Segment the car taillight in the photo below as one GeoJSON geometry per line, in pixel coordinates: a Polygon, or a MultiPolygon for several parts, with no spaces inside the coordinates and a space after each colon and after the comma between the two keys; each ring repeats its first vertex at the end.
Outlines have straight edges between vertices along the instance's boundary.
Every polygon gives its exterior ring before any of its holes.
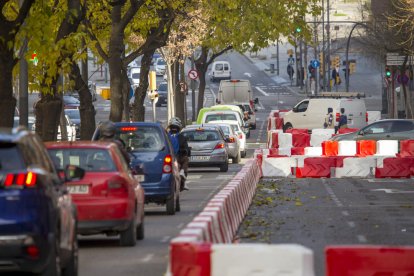
{"type": "Polygon", "coordinates": [[[234,143],[235,142],[235,138],[234,137],[230,137],[229,139],[229,143],[234,143]]]}
{"type": "Polygon", "coordinates": [[[368,112],[366,112],[366,121],[368,124],[368,112]]]}
{"type": "Polygon", "coordinates": [[[40,250],[38,246],[34,245],[31,245],[26,247],[26,253],[32,258],[38,258],[40,255],[40,250]]]}
{"type": "Polygon", "coordinates": [[[112,194],[120,194],[120,193],[124,194],[128,192],[128,184],[123,178],[119,177],[113,177],[107,181],[107,184],[108,192],[112,194]]]}
{"type": "Polygon", "coordinates": [[[215,147],[214,149],[223,149],[225,147],[224,143],[218,143],[215,147]]]}
{"type": "Polygon", "coordinates": [[[171,173],[172,171],[172,159],[171,155],[166,155],[164,159],[163,169],[163,173],[171,173]]]}
{"type": "Polygon", "coordinates": [[[4,187],[10,187],[14,185],[21,187],[32,187],[36,185],[36,181],[37,177],[36,173],[32,172],[28,172],[26,173],[7,174],[3,183],[4,187]]]}
{"type": "Polygon", "coordinates": [[[336,122],[339,122],[340,118],[340,113],[337,112],[336,115],[336,122]]]}

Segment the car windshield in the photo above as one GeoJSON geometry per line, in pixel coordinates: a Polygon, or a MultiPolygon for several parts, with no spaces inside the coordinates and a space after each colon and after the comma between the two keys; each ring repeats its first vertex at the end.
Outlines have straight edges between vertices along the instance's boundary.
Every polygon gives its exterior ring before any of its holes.
{"type": "Polygon", "coordinates": [[[116,171],[115,165],[107,149],[74,148],[63,148],[61,149],[49,149],[48,151],[55,166],[59,170],[63,170],[68,165],[73,165],[78,166],[86,171],[91,172],[109,172],[116,171]]]}
{"type": "Polygon", "coordinates": [[[229,114],[218,113],[214,114],[211,114],[206,116],[206,118],[205,122],[207,123],[211,121],[218,121],[225,120],[236,121],[237,119],[235,115],[233,114],[229,114]]]}
{"type": "Polygon", "coordinates": [[[25,168],[25,165],[20,155],[18,148],[16,144],[10,143],[0,143],[0,172],[3,172],[17,170],[21,170],[25,168]]]}
{"type": "Polygon", "coordinates": [[[80,121],[80,113],[78,109],[66,109],[65,112],[65,114],[69,116],[70,119],[79,119],[80,121]]]}
{"type": "Polygon", "coordinates": [[[125,126],[123,127],[118,127],[116,137],[122,140],[126,146],[128,151],[147,152],[160,151],[165,146],[163,141],[161,132],[158,127],[142,126],[125,126]]]}
{"type": "Polygon", "coordinates": [[[78,100],[75,98],[71,96],[64,96],[63,99],[64,99],[64,103],[67,104],[78,104],[80,103],[79,100],[78,100]]]}
{"type": "Polygon", "coordinates": [[[166,62],[162,59],[158,59],[157,61],[157,65],[166,65],[166,62]]]}
{"type": "Polygon", "coordinates": [[[139,79],[140,77],[140,73],[133,73],[132,75],[132,79],[139,79]]]}
{"type": "Polygon", "coordinates": [[[200,142],[215,141],[220,140],[219,136],[220,137],[218,132],[213,130],[195,129],[197,130],[191,130],[183,132],[183,136],[187,138],[187,141],[192,142],[200,142]]]}

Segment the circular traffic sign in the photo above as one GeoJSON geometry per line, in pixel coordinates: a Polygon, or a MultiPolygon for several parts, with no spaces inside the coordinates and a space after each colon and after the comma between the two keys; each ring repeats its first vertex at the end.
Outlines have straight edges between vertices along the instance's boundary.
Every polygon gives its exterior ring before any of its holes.
{"type": "Polygon", "coordinates": [[[317,60],[312,60],[311,62],[311,66],[314,68],[318,68],[320,66],[320,62],[317,60]]]}
{"type": "Polygon", "coordinates": [[[198,73],[195,69],[191,69],[188,73],[188,77],[193,80],[194,80],[198,78],[198,73]]]}
{"type": "Polygon", "coordinates": [[[405,74],[401,75],[398,75],[397,79],[398,83],[402,84],[401,83],[405,85],[406,84],[409,82],[409,77],[405,74]]]}

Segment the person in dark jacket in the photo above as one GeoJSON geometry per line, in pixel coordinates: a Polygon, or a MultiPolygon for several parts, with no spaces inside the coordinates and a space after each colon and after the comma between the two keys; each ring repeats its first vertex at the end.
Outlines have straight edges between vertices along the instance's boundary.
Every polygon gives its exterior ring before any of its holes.
{"type": "Polygon", "coordinates": [[[168,126],[168,134],[172,145],[174,150],[174,152],[178,162],[180,170],[180,175],[185,180],[181,182],[183,185],[180,190],[189,190],[189,189],[185,181],[187,177],[188,173],[188,165],[190,153],[190,149],[189,149],[187,140],[180,132],[183,127],[180,118],[174,117],[169,120],[168,126]]]}
{"type": "Polygon", "coordinates": [[[128,153],[125,148],[125,145],[122,140],[117,139],[115,138],[116,128],[115,124],[111,121],[104,121],[106,122],[102,122],[99,126],[99,140],[101,141],[112,142],[118,145],[118,147],[120,151],[128,165],[129,165],[130,161],[130,157],[128,153]]]}

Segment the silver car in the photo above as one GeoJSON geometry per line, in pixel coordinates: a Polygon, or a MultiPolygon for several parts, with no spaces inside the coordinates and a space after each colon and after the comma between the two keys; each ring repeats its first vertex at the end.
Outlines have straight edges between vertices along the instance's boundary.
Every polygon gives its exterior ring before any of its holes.
{"type": "Polygon", "coordinates": [[[221,172],[228,172],[228,160],[229,156],[228,153],[229,149],[227,141],[221,129],[215,126],[199,126],[197,127],[186,127],[182,132],[183,136],[187,138],[188,144],[191,149],[191,155],[189,159],[189,167],[219,167],[221,172]]]}
{"type": "Polygon", "coordinates": [[[231,125],[223,123],[213,123],[211,124],[203,124],[206,125],[215,125],[220,127],[224,134],[228,142],[229,151],[228,149],[229,158],[231,158],[233,163],[237,164],[241,161],[240,142],[238,135],[232,127],[231,125]]]}

